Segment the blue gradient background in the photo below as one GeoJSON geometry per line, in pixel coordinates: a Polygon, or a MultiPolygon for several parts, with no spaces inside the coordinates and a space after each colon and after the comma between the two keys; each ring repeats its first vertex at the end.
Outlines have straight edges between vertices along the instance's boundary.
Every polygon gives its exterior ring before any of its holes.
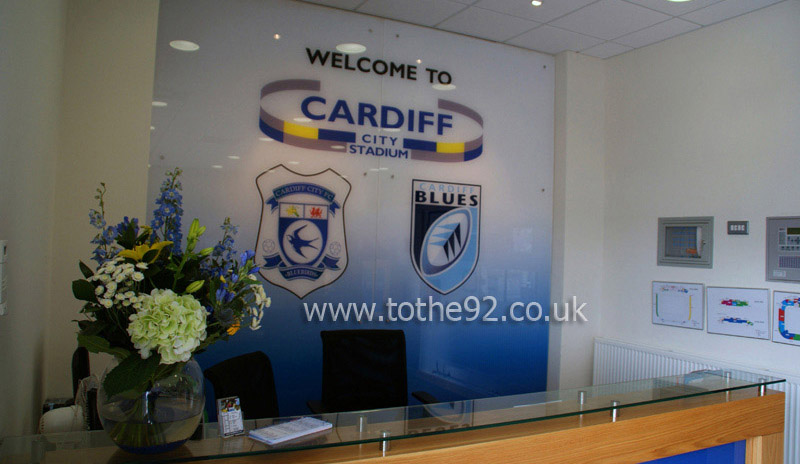
{"type": "MultiPolygon", "coordinates": [[[[549,304],[552,213],[554,81],[553,57],[466,37],[297,2],[169,0],[160,4],[154,99],[169,102],[166,108],[154,108],[150,160],[149,198],[152,204],[167,168],[183,167],[184,224],[196,216],[208,229],[200,246],[211,246],[221,237],[217,226],[228,216],[241,227],[236,244],[239,250],[255,247],[262,202],[254,182],[259,174],[280,164],[307,175],[333,168],[353,185],[343,211],[350,264],[339,280],[300,299],[289,292],[266,282],[265,289],[272,301],[259,331],[241,330],[229,341],[218,343],[196,357],[203,368],[243,353],[260,350],[272,359],[281,415],[307,414],[306,401],[320,398],[322,349],[319,331],[337,329],[403,329],[406,335],[409,391],[426,390],[443,401],[538,391],[546,389],[548,323],[457,322],[359,323],[307,322],[302,303],[376,303],[384,316],[386,299],[412,302],[430,296],[443,303],[490,295],[499,301],[493,316],[502,317],[514,301],[549,304]],[[310,150],[258,139],[259,91],[267,82],[292,78],[320,79],[329,110],[336,99],[435,112],[437,98],[446,98],[474,109],[484,118],[484,129],[457,116],[443,141],[464,141],[483,133],[485,153],[470,162],[451,163],[407,160],[310,150]],[[431,289],[415,274],[410,255],[412,180],[416,179],[482,185],[479,261],[472,275],[463,286],[443,297],[431,289]],[[364,56],[408,64],[422,58],[418,82],[309,65],[305,48],[331,50],[337,42],[359,41],[368,47],[364,56]],[[446,92],[436,91],[428,83],[425,65],[450,72],[457,89],[446,92]],[[181,35],[201,43],[201,49],[190,56],[172,51],[167,42],[181,35]],[[280,41],[272,39],[273,32],[283,33],[280,41]],[[235,162],[226,157],[233,153],[241,158],[235,162]]],[[[373,135],[432,138],[432,133],[384,133],[378,130],[326,122],[322,127],[373,135]]],[[[302,92],[295,98],[276,100],[270,108],[287,121],[298,115],[302,92]]],[[[208,412],[214,421],[213,391],[207,382],[208,412]]]]}

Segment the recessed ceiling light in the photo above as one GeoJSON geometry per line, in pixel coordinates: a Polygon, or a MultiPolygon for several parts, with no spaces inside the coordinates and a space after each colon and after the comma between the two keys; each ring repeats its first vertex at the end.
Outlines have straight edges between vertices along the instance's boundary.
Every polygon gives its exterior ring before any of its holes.
{"type": "Polygon", "coordinates": [[[298,165],[301,163],[298,161],[289,161],[288,164],[293,165],[298,165]]]}
{"type": "Polygon", "coordinates": [[[537,7],[542,5],[543,4],[542,0],[532,0],[531,3],[534,7],[537,7]]]}
{"type": "Polygon", "coordinates": [[[387,167],[382,167],[378,169],[381,171],[385,171],[390,169],[387,167]]]}
{"type": "Polygon", "coordinates": [[[437,90],[447,91],[452,90],[453,90],[457,87],[453,84],[440,84],[436,83],[438,84],[433,84],[432,87],[437,90]]]}
{"type": "Polygon", "coordinates": [[[417,64],[421,64],[422,62],[422,60],[421,59],[417,59],[416,62],[417,64]]]}
{"type": "Polygon", "coordinates": [[[356,43],[341,43],[336,46],[337,50],[343,53],[355,54],[362,53],[367,50],[364,45],[356,43]]]}
{"type": "Polygon", "coordinates": [[[175,40],[170,42],[170,46],[175,49],[188,52],[196,51],[200,48],[199,45],[193,42],[185,40],[175,40]]]}
{"type": "Polygon", "coordinates": [[[259,137],[259,140],[263,142],[270,142],[275,140],[269,137],[259,137]]]}
{"type": "Polygon", "coordinates": [[[306,123],[311,122],[311,119],[304,117],[297,117],[292,119],[296,122],[302,123],[306,123]]]}
{"type": "Polygon", "coordinates": [[[235,160],[239,160],[240,158],[239,156],[235,155],[228,155],[227,157],[230,159],[235,160]]]}
{"type": "Polygon", "coordinates": [[[152,101],[152,106],[155,107],[166,107],[167,105],[167,103],[162,101],[152,101]]]}
{"type": "Polygon", "coordinates": [[[217,169],[221,169],[224,167],[221,165],[212,165],[212,168],[217,169]]]}
{"type": "Polygon", "coordinates": [[[369,171],[377,172],[381,170],[378,168],[370,168],[369,171]]]}
{"type": "Polygon", "coordinates": [[[332,145],[331,148],[334,149],[343,149],[346,147],[343,145],[332,145]]]}
{"type": "Polygon", "coordinates": [[[275,40],[279,40],[281,37],[281,35],[277,33],[275,34],[273,35],[275,36],[273,36],[275,40]]]}
{"type": "Polygon", "coordinates": [[[150,129],[151,131],[155,130],[155,126],[152,126],[151,124],[150,129]]]}

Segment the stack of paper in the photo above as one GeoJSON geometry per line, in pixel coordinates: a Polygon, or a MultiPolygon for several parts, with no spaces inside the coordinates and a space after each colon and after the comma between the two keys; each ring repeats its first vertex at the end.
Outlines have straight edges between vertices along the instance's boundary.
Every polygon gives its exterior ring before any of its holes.
{"type": "Polygon", "coordinates": [[[272,445],[280,443],[304,436],[327,430],[333,428],[331,423],[310,417],[306,417],[288,422],[265,427],[253,430],[248,433],[250,437],[267,444],[272,445]]]}

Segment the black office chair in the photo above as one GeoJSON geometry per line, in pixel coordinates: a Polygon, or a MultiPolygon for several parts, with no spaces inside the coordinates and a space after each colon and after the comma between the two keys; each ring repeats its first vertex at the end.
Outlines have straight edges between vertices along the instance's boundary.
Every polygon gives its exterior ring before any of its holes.
{"type": "MultiPolygon", "coordinates": [[[[314,414],[407,406],[408,401],[405,335],[402,330],[340,330],[320,332],[323,348],[322,389],[322,401],[308,401],[307,405],[314,414]]],[[[438,402],[429,393],[419,391],[411,394],[424,404],[438,402]]]]}
{"type": "Polygon", "coordinates": [[[238,356],[219,363],[205,370],[204,375],[212,383],[216,399],[233,396],[239,396],[244,419],[279,417],[279,410],[273,372],[269,357],[261,351],[257,351],[238,356]]]}
{"type": "Polygon", "coordinates": [[[84,378],[89,377],[90,373],[90,364],[89,353],[86,347],[79,346],[73,354],[71,366],[73,393],[73,398],[76,396],[80,382],[84,378]]]}

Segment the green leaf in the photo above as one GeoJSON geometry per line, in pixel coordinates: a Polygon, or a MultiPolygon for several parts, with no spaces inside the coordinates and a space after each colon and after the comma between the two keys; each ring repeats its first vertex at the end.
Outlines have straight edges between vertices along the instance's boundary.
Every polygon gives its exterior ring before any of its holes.
{"type": "Polygon", "coordinates": [[[152,379],[159,365],[160,357],[157,355],[152,355],[147,359],[141,359],[138,354],[132,354],[124,359],[106,375],[103,384],[105,391],[109,398],[126,391],[133,390],[143,390],[152,379]]]}
{"type": "MultiPolygon", "coordinates": [[[[109,342],[100,336],[91,334],[91,329],[88,332],[80,333],[77,337],[79,345],[85,347],[89,351],[93,353],[98,353],[103,352],[111,354],[121,358],[130,356],[130,351],[117,347],[111,347],[109,342]]],[[[105,327],[101,327],[97,332],[99,333],[105,327]]]]}
{"type": "Polygon", "coordinates": [[[145,243],[145,239],[146,241],[150,236],[152,231],[148,228],[144,228],[142,233],[139,234],[135,241],[137,245],[145,243]]]}
{"type": "MultiPolygon", "coordinates": [[[[79,337],[84,336],[94,336],[98,334],[108,327],[108,322],[98,321],[83,320],[78,322],[78,324],[80,331],[79,337]]],[[[105,344],[108,344],[107,340],[105,344]]]]}
{"type": "Polygon", "coordinates": [[[72,289],[74,297],[79,300],[91,302],[97,302],[95,291],[95,287],[91,283],[83,279],[72,281],[72,289]]]}
{"type": "Polygon", "coordinates": [[[142,258],[142,262],[148,263],[154,260],[159,253],[160,250],[152,249],[148,251],[147,251],[142,258]]]}
{"type": "Polygon", "coordinates": [[[88,279],[88,278],[93,276],[94,272],[85,264],[81,261],[79,261],[79,267],[84,277],[88,279]]]}

